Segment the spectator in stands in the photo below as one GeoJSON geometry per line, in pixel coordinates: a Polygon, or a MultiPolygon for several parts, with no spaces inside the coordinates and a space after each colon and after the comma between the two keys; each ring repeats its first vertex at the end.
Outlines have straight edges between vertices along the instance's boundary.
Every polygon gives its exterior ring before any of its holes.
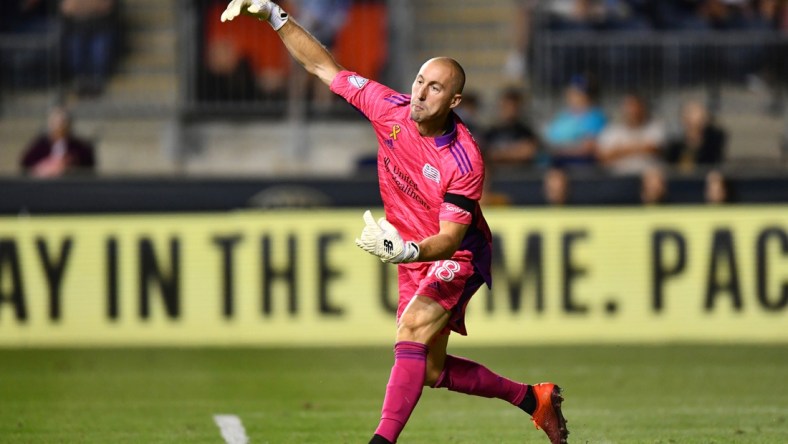
{"type": "Polygon", "coordinates": [[[557,206],[562,206],[568,203],[570,194],[570,184],[569,177],[564,170],[557,168],[550,168],[545,173],[543,177],[543,193],[545,201],[548,205],[557,206]]]}
{"type": "Polygon", "coordinates": [[[722,162],[727,138],[725,131],[715,125],[706,106],[697,100],[692,100],[683,105],[681,115],[682,133],[669,142],[665,153],[667,162],[683,172],[690,172],[699,167],[712,167],[718,165],[722,162]]]}
{"type": "Polygon", "coordinates": [[[544,139],[548,147],[551,163],[557,167],[572,166],[589,166],[595,163],[598,136],[607,123],[607,119],[602,111],[595,103],[597,90],[589,76],[578,75],[573,77],[565,92],[566,108],[560,112],[549,122],[545,132],[544,139]]]}
{"type": "Polygon", "coordinates": [[[94,97],[102,94],[116,56],[117,46],[117,38],[116,31],[118,27],[117,12],[117,2],[113,0],[62,0],[60,9],[63,21],[63,41],[69,74],[74,78],[77,94],[82,97],[94,97]]]}
{"type": "Polygon", "coordinates": [[[47,132],[35,138],[27,147],[20,162],[24,172],[33,177],[48,178],[61,176],[73,173],[91,171],[95,166],[94,148],[92,144],[73,135],[72,130],[72,118],[66,109],[62,107],[55,107],[50,111],[47,124],[47,132]]]}
{"type": "Polygon", "coordinates": [[[664,171],[658,167],[653,167],[646,170],[641,177],[641,200],[644,205],[657,205],[663,203],[667,196],[667,180],[664,171]]]}
{"type": "Polygon", "coordinates": [[[635,94],[627,94],[623,99],[621,105],[621,121],[607,126],[600,134],[598,146],[598,157],[600,164],[613,174],[620,175],[639,175],[644,173],[647,169],[660,166],[666,135],[664,127],[661,122],[651,119],[649,108],[644,98],[635,94]]]}
{"type": "Polygon", "coordinates": [[[532,164],[537,152],[539,142],[536,134],[525,121],[523,114],[523,104],[524,100],[522,92],[516,88],[509,88],[502,92],[499,99],[498,110],[499,114],[497,120],[487,132],[484,138],[483,148],[486,160],[492,167],[511,166],[522,166],[532,164]]]}
{"type": "Polygon", "coordinates": [[[705,177],[705,200],[707,203],[717,205],[727,203],[730,197],[729,192],[729,187],[727,181],[723,175],[719,170],[710,170],[705,177]]]}

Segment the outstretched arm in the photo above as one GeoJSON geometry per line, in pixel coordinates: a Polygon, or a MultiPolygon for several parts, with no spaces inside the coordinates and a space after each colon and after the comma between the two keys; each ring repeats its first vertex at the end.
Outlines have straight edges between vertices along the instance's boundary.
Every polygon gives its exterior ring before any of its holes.
{"type": "Polygon", "coordinates": [[[324,83],[330,86],[334,78],[343,68],[335,62],[333,57],[324,46],[320,43],[297,23],[291,19],[283,27],[279,29],[278,33],[289,52],[309,73],[315,75],[324,83]]]}
{"type": "Polygon", "coordinates": [[[316,75],[325,85],[330,85],[334,78],[343,68],[338,65],[328,50],[275,3],[265,0],[231,0],[222,16],[222,21],[230,21],[242,13],[255,17],[263,21],[267,21],[277,32],[291,55],[311,74],[316,75]]]}

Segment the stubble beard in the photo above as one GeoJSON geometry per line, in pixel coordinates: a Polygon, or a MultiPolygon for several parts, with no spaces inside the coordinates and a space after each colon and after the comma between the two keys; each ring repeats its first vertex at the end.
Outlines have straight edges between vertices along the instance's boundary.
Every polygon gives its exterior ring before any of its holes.
{"type": "Polygon", "coordinates": [[[417,111],[412,107],[411,106],[410,115],[411,120],[417,123],[421,123],[422,122],[426,119],[427,115],[426,110],[422,109],[421,111],[417,111]]]}

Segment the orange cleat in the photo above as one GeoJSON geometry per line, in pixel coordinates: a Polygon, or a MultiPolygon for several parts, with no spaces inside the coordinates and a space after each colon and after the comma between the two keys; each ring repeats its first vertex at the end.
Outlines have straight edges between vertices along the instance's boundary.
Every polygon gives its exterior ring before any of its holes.
{"type": "Polygon", "coordinates": [[[541,429],[546,433],[550,440],[551,444],[566,444],[569,432],[566,426],[566,421],[561,411],[561,404],[563,400],[560,387],[552,383],[541,383],[530,386],[534,391],[534,395],[537,401],[537,406],[532,416],[532,419],[537,429],[541,429]]]}

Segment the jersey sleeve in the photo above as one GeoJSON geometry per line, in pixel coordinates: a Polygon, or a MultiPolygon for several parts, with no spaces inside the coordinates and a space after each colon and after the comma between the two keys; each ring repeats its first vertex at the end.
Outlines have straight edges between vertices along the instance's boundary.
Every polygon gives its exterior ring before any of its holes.
{"type": "Polygon", "coordinates": [[[331,91],[345,99],[350,104],[363,113],[369,120],[374,121],[383,118],[388,113],[394,109],[405,104],[405,96],[375,81],[363,77],[356,73],[349,71],[342,71],[335,76],[330,86],[331,91]]]}
{"type": "Polygon", "coordinates": [[[444,201],[441,205],[439,219],[441,221],[447,221],[465,225],[471,225],[473,218],[473,213],[464,208],[461,207],[454,203],[444,201]]]}
{"type": "Polygon", "coordinates": [[[483,169],[483,165],[479,165],[481,172],[475,170],[461,176],[450,182],[440,209],[439,221],[448,221],[468,225],[472,223],[473,217],[481,197],[484,178],[483,169]]]}

